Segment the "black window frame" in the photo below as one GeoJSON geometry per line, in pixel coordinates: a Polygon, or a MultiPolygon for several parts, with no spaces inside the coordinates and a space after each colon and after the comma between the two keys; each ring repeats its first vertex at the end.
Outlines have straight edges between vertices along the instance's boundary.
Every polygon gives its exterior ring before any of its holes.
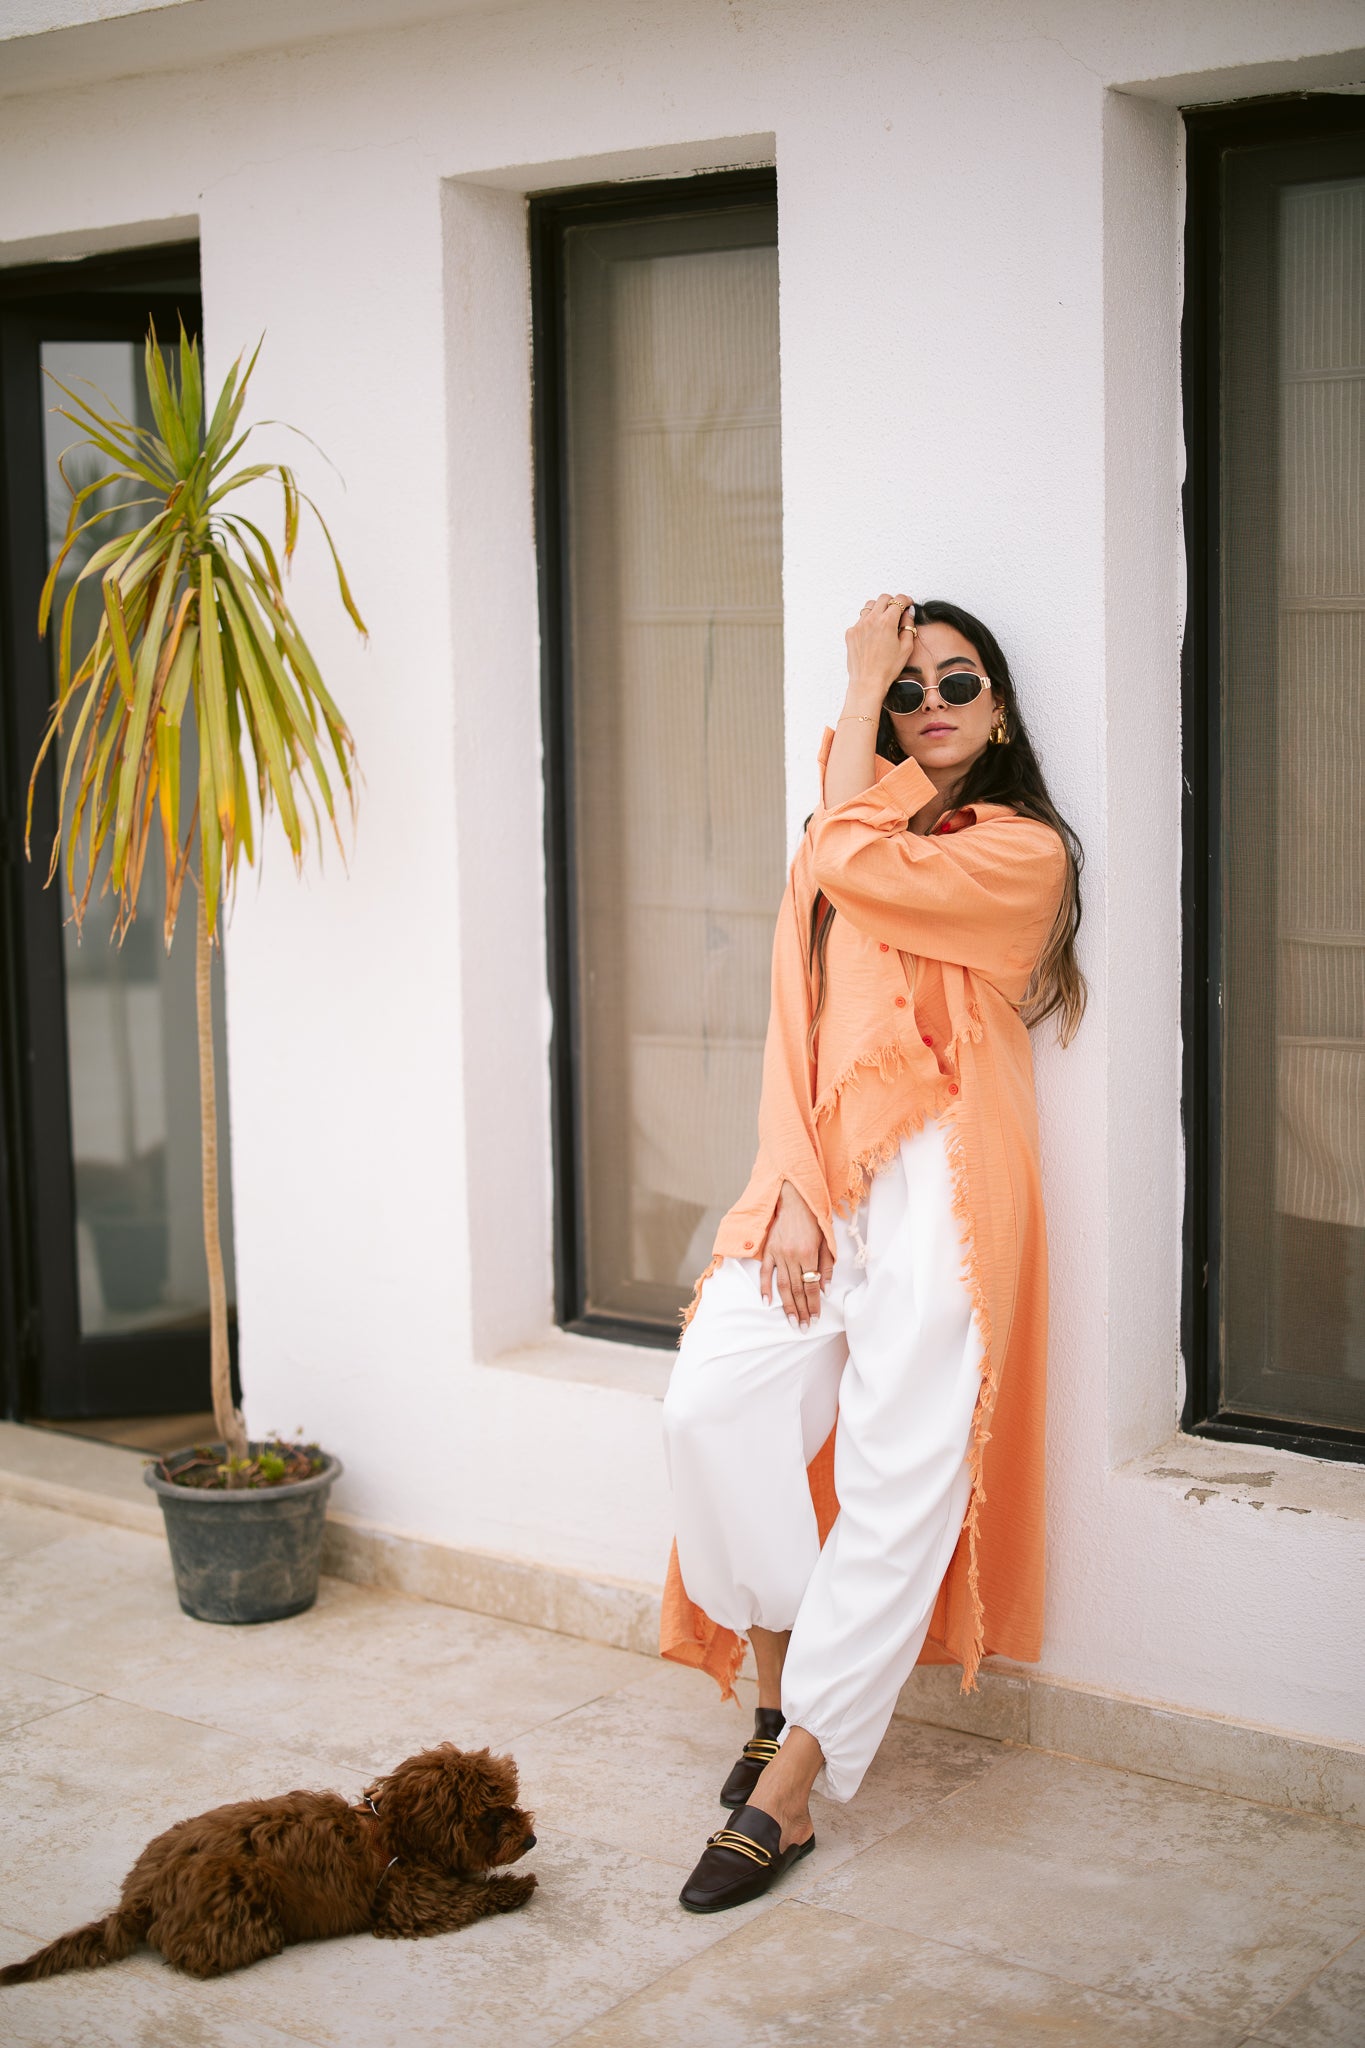
{"type": "Polygon", "coordinates": [[[1365,104],[1347,95],[1318,94],[1186,109],[1186,236],[1181,346],[1186,469],[1182,498],[1187,565],[1187,611],[1182,656],[1182,1111],[1186,1166],[1181,1322],[1187,1391],[1180,1425],[1188,1434],[1344,1461],[1365,1461],[1365,1431],[1265,1417],[1223,1403],[1220,1384],[1223,1082],[1219,1023],[1223,983],[1220,910],[1223,886],[1220,703],[1220,507],[1221,235],[1222,169],[1227,152],[1365,133],[1365,104]]]}
{"type": "Polygon", "coordinates": [[[544,751],[547,951],[552,1014],[550,1055],[554,1225],[553,1258],[555,1321],[569,1332],[670,1350],[676,1346],[677,1327],[587,1309],[582,1220],[584,1209],[578,1038],[580,1010],[577,965],[573,703],[569,608],[565,369],[564,237],[570,227],[713,213],[777,200],[777,171],[762,167],[549,191],[529,197],[533,401],[534,514],[539,586],[542,727],[544,751]]]}
{"type": "MultiPolygon", "coordinates": [[[[66,1061],[65,983],[59,929],[42,903],[44,859],[56,822],[56,763],[49,763],[35,791],[32,864],[24,858],[24,793],[50,698],[49,651],[37,638],[33,597],[47,566],[21,493],[41,460],[37,422],[28,401],[35,336],[76,337],[101,327],[124,298],[130,310],[129,339],[139,338],[150,313],[163,340],[174,341],[182,307],[198,332],[200,307],[198,241],[176,241],[0,271],[0,623],[0,1057],[0,1413],[13,1420],[175,1412],[187,1409],[187,1389],[208,1384],[208,1330],[158,1332],[150,1345],[141,1332],[81,1340],[76,1300],[51,1284],[74,1226],[74,1182],[51,1163],[70,1154],[69,1111],[29,1084],[33,1046],[41,1044],[66,1061]],[[100,1356],[100,1388],[90,1388],[77,1367],[81,1342],[100,1356]]],[[[234,1393],[237,1389],[237,1317],[228,1315],[234,1393]]]]}

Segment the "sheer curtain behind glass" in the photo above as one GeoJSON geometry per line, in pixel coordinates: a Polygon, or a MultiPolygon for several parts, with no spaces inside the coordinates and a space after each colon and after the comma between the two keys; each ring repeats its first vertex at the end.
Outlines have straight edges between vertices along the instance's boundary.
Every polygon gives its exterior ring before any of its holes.
{"type": "MultiPolygon", "coordinates": [[[[78,939],[64,876],[62,880],[66,1033],[75,1197],[77,1286],[81,1335],[95,1337],[201,1321],[208,1315],[208,1284],[203,1242],[193,898],[187,893],[170,954],[163,944],[164,877],[158,836],[144,872],[138,916],[121,946],[113,944],[113,900],[102,891],[107,854],[78,939]]],[[[91,386],[137,424],[151,428],[141,343],[85,340],[43,343],[43,368],[95,404],[91,386]]],[[[80,487],[108,465],[53,408],[66,402],[52,389],[44,416],[49,561],[59,554],[71,502],[65,478],[80,487]]],[[[219,1083],[219,1148],[223,1245],[229,1300],[234,1298],[229,1132],[224,1109],[227,1066],[222,963],[218,955],[213,970],[213,1020],[219,1083]]],[[[53,616],[59,619],[73,581],[93,550],[117,531],[133,532],[146,513],[131,503],[74,549],[57,587],[53,616]]],[[[100,612],[99,594],[91,580],[77,600],[74,646],[87,645],[100,612]]],[[[193,788],[197,770],[192,721],[187,721],[181,786],[193,788]]],[[[50,634],[55,689],[57,637],[50,634]]]]}
{"type": "Polygon", "coordinates": [[[707,1256],[718,1219],[742,1191],[752,1160],[767,1008],[771,933],[784,870],[779,422],[775,208],[763,205],[709,215],[571,228],[566,242],[568,483],[581,1214],[588,1310],[672,1322],[707,1256]]]}
{"type": "Polygon", "coordinates": [[[1365,517],[1365,173],[1360,146],[1329,143],[1250,153],[1229,163],[1225,308],[1224,642],[1226,993],[1224,1401],[1230,1406],[1286,1419],[1365,1428],[1365,517]]]}

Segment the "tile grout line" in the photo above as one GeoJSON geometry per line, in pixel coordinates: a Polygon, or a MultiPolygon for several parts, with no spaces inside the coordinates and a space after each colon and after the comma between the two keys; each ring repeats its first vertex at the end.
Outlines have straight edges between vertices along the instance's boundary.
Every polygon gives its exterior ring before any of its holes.
{"type": "MultiPolygon", "coordinates": [[[[197,1982],[192,1976],[167,1964],[156,1949],[143,1942],[131,1955],[120,1960],[126,1966],[121,1975],[155,1990],[168,1969],[173,1980],[188,1987],[197,1982]]],[[[92,1994],[112,2001],[117,1997],[120,1980],[120,1964],[109,1968],[65,1971],[61,1978],[88,1985],[92,1994]]],[[[301,2033],[284,2019],[272,2014],[268,2021],[274,2030],[289,2039],[305,2044],[305,2048],[335,2048],[332,2037],[301,2033]]],[[[13,1926],[9,1921],[0,1920],[0,1930],[16,1936],[26,1943],[44,1946],[56,1936],[13,1926]]],[[[227,1973],[216,1981],[230,1986],[246,1977],[246,1969],[227,1973]]],[[[243,2016],[250,2025],[251,2014],[238,2015],[229,2010],[226,2016],[229,2022],[243,2016]]]]}
{"type": "MultiPolygon", "coordinates": [[[[1110,1761],[1003,1737],[977,1737],[982,1740],[998,1741],[1002,1752],[1021,1757],[1049,1757],[1087,1769],[1108,1771],[1122,1776],[1140,1778],[1148,1782],[1281,1815],[1312,1827],[1345,1827],[1358,1831],[1365,1830],[1365,1815],[1358,1821],[1337,1813],[1316,1812],[1202,1784],[1189,1779],[1168,1776],[1136,1765],[1110,1761]]],[[[947,1797],[952,1798],[972,1791],[977,1779],[955,1788],[947,1797]]]]}
{"type": "MultiPolygon", "coordinates": [[[[581,1712],[616,1696],[613,1691],[597,1693],[538,1722],[519,1728],[506,1738],[510,1743],[536,1735],[581,1712]]],[[[620,1692],[626,1688],[617,1688],[620,1692]]]]}
{"type": "MultiPolygon", "coordinates": [[[[115,1690],[74,1688],[83,1694],[80,1699],[11,1725],[11,1730],[97,1700],[105,1700],[135,1712],[143,1712],[178,1721],[183,1725],[242,1740],[250,1739],[246,1732],[223,1723],[130,1698],[115,1690]]],[[[373,1776],[378,1766],[357,1761],[322,1758],[309,1749],[302,1749],[285,1737],[272,1737],[272,1746],[283,1753],[323,1765],[330,1770],[351,1771],[360,1776],[373,1776]]],[[[514,1743],[548,1728],[608,1695],[593,1695],[588,1699],[547,1718],[490,1739],[489,1746],[514,1743]]],[[[12,1668],[55,1685],[71,1683],[15,1664],[12,1668]]],[[[0,1740],[10,1731],[0,1730],[0,1740]]]]}
{"type": "MultiPolygon", "coordinates": [[[[85,1690],[81,1698],[23,1723],[15,1724],[15,1728],[36,1725],[37,1721],[73,1711],[94,1701],[104,1701],[133,1711],[175,1721],[181,1725],[249,1744],[251,1739],[248,1732],[128,1698],[111,1690],[85,1690]]],[[[300,1749],[284,1739],[272,1739],[272,1746],[285,1755],[316,1764],[330,1771],[349,1771],[358,1776],[373,1776],[373,1767],[319,1757],[313,1751],[300,1749]]],[[[50,1683],[66,1683],[51,1678],[50,1683]]],[[[44,1676],[39,1673],[29,1673],[33,1676],[44,1676]]]]}
{"type": "MultiPolygon", "coordinates": [[[[1139,1777],[1156,1784],[1165,1785],[1282,1815],[1310,1826],[1365,1826],[1334,1815],[1308,1813],[1301,1809],[1164,1776],[1129,1765],[1104,1762],[1067,1751],[1045,1749],[1029,1743],[1020,1743],[1009,1738],[973,1736],[973,1740],[997,1744],[1000,1754],[992,1760],[989,1768],[928,1802],[925,1813],[969,1793],[1011,1756],[1047,1756],[1083,1767],[1110,1771],[1121,1775],[1139,1777]]],[[[4,1734],[99,1698],[134,1710],[152,1713],[229,1737],[242,1733],[225,1724],[132,1699],[108,1688],[93,1689],[73,1685],[71,1681],[9,1659],[12,1669],[47,1683],[66,1686],[82,1695],[79,1699],[11,1724],[7,1730],[0,1730],[0,1740],[4,1734]]],[[[630,1684],[591,1694],[542,1720],[519,1726],[492,1739],[510,1744],[538,1734],[590,1708],[630,1691],[630,1684]]],[[[319,1758],[311,1750],[300,1749],[285,1738],[273,1738],[280,1750],[327,1764],[329,1768],[354,1770],[361,1775],[377,1767],[357,1762],[319,1758]]],[[[403,1596],[429,1606],[441,1603],[421,1602],[418,1596],[403,1596]]],[[[966,1731],[948,1730],[952,1734],[966,1731]]]]}
{"type": "MultiPolygon", "coordinates": [[[[100,1696],[90,1692],[82,1692],[82,1696],[76,1700],[66,1702],[7,1724],[0,1731],[0,1743],[4,1742],[21,1730],[34,1726],[40,1722],[73,1710],[100,1696]]],[[[49,1683],[61,1683],[54,1680],[49,1683]]]]}
{"type": "MultiPolygon", "coordinates": [[[[131,1699],[110,1691],[85,1691],[80,1698],[15,1725],[8,1731],[0,1731],[0,1741],[5,1734],[98,1701],[105,1701],[132,1711],[175,1721],[181,1725],[241,1741],[249,1740],[243,1731],[131,1699]]],[[[686,1871],[691,1865],[633,1850],[623,1850],[620,1845],[552,1821],[547,1823],[547,1833],[556,1834],[568,1841],[589,1846],[605,1855],[631,1855],[639,1862],[670,1872],[686,1871]]],[[[377,1766],[321,1757],[310,1750],[299,1749],[284,1739],[272,1738],[272,1746],[284,1755],[314,1764],[329,1772],[350,1772],[359,1777],[372,1777],[377,1766]]],[[[507,1738],[509,1744],[544,1727],[550,1727],[582,1709],[575,1706],[531,1728],[521,1730],[507,1738]]],[[[581,1704],[588,1707],[605,1695],[599,1695],[581,1704]]],[[[878,1846],[887,1837],[879,1837],[869,1848],[878,1846]]]]}
{"type": "Polygon", "coordinates": [[[556,2037],[546,2048],[569,2048],[577,2036],[600,2024],[645,1992],[654,1990],[690,1967],[701,1958],[710,1956],[729,1939],[761,1921],[771,1911],[780,1908],[784,1901],[776,1898],[759,1913],[728,1931],[717,1930],[716,1937],[697,1949],[693,1955],[683,1958],[643,1984],[636,1987],[589,2019],[576,2023],[570,2033],[556,2037]]]}
{"type": "MultiPolygon", "coordinates": [[[[292,2025],[272,2014],[266,2023],[287,2039],[305,2044],[305,2048],[334,2048],[327,2036],[298,2033],[292,2025]]],[[[198,1981],[185,1972],[176,1970],[162,1961],[156,1969],[134,1967],[129,1973],[139,1982],[154,1987],[159,1983],[162,1970],[171,1969],[175,1981],[191,1986],[198,1981]]],[[[68,1976],[91,1978],[104,1995],[112,1999],[119,1985],[115,1966],[101,1970],[63,1973],[68,1976]]],[[[126,1959],[130,1964],[150,1964],[159,1952],[144,1944],[126,1959]]],[[[228,1984],[245,1976],[246,1970],[239,1970],[208,1981],[228,1984]]],[[[231,2023],[237,2016],[229,2009],[226,2016],[231,2023]]],[[[247,2023],[252,2023],[248,2014],[247,2023]]]]}
{"type": "MultiPolygon", "coordinates": [[[[1161,2014],[1217,2029],[1223,2022],[1206,2018],[1202,2013],[1169,2006],[1157,2001],[1132,2001],[1124,1994],[1088,1980],[1053,1971],[1044,1971],[1008,1950],[989,1947],[970,1947],[901,1927],[804,1894],[791,1897],[788,1903],[830,1912],[885,1932],[905,1934],[963,1956],[981,1958],[1024,1970],[1122,2004],[1132,2004],[1136,2010],[1161,2014]]],[[[1252,2026],[1264,2025],[1267,2016],[1262,2015],[1252,2026]]],[[[1297,1996],[1305,1985],[1299,1985],[1293,1995],[1297,1996]]],[[[1305,1982],[1311,1982],[1319,1972],[1314,1972],[1305,1982]]],[[[1346,1947],[1353,1946],[1358,1934],[1346,1947]]]]}
{"type": "MultiPolygon", "coordinates": [[[[92,1696],[136,1712],[147,1713],[175,1721],[181,1725],[220,1735],[232,1740],[251,1745],[251,1737],[247,1731],[234,1729],[212,1721],[127,1699],[114,1692],[102,1692],[92,1696]]],[[[329,1772],[350,1772],[359,1777],[368,1778],[375,1776],[373,1767],[320,1757],[310,1750],[302,1749],[285,1739],[271,1738],[271,1746],[287,1757],[314,1764],[329,1772]]]]}
{"type": "MultiPolygon", "coordinates": [[[[882,1833],[850,1850],[843,1860],[830,1869],[842,1870],[874,1850],[879,1849],[896,1834],[922,1820],[949,1801],[968,1791],[991,1775],[1003,1758],[991,1760],[990,1768],[979,1772],[968,1784],[958,1785],[932,1797],[905,1818],[882,1833]]],[[[622,1847],[597,1836],[553,1821],[546,1821],[547,1830],[577,1842],[587,1842],[609,1854],[630,1854],[644,1862],[672,1870],[688,1870],[692,1865],[622,1847]]]]}
{"type": "MultiPolygon", "coordinates": [[[[82,1693],[82,1698],[52,1712],[65,1711],[94,1699],[104,1699],[133,1710],[159,1714],[187,1725],[230,1736],[242,1733],[224,1724],[192,1714],[182,1713],[129,1698],[114,1690],[73,1687],[82,1693]]],[[[592,1693],[542,1720],[518,1726],[505,1735],[499,1734],[490,1740],[509,1745],[538,1734],[577,1714],[627,1691],[638,1681],[630,1681],[627,1685],[592,1693]]],[[[61,1679],[10,1660],[13,1668],[47,1683],[70,1685],[70,1680],[61,1679]]],[[[275,1746],[288,1753],[307,1757],[314,1761],[329,1761],[317,1758],[311,1750],[301,1750],[285,1738],[275,1738],[275,1746]]],[[[359,1774],[371,1774],[376,1766],[341,1761],[327,1763],[331,1769],[353,1769],[359,1774]]],[[[419,1596],[405,1596],[417,1604],[441,1608],[441,1603],[424,1602],[419,1596]]],[[[523,1624],[497,1624],[511,1627],[530,1626],[523,1624]]],[[[485,1619],[497,1621],[497,1617],[479,1617],[485,1619]]],[[[46,1716],[32,1716],[35,1721],[46,1716]]],[[[562,1638],[568,1642],[577,1638],[562,1638]]],[[[556,1633],[550,1630],[537,1633],[556,1633]]],[[[460,1612],[473,1610],[449,1610],[460,1612]]]]}
{"type": "Polygon", "coordinates": [[[582,1833],[548,1822],[546,1826],[546,1839],[556,1836],[576,1846],[587,1847],[599,1852],[605,1857],[631,1857],[635,1861],[656,1870],[685,1874],[693,1867],[689,1864],[675,1863],[662,1857],[649,1855],[637,1850],[623,1848],[618,1844],[602,1840],[594,1835],[582,1833]]]}
{"type": "Polygon", "coordinates": [[[857,1925],[876,1928],[879,1932],[903,1935],[908,1939],[942,1949],[953,1955],[984,1961],[1019,1970],[1050,1983],[1089,1993],[1139,2013],[1169,2016],[1217,2030],[1222,2023],[1200,2015],[1118,1992],[1082,1979],[1076,1979],[1022,1960],[1007,1951],[965,1946],[867,1917],[830,1903],[799,1894],[785,1902],[794,1906],[833,1914],[857,1925]]]}
{"type": "MultiPolygon", "coordinates": [[[[769,1912],[790,1906],[830,1912],[863,1926],[876,1926],[879,1930],[966,1956],[978,1956],[1025,1969],[1030,1974],[1054,1983],[1063,1983],[1141,2012],[1162,2012],[1171,2010],[1132,2000],[1099,1987],[1073,1981],[1027,1964],[1013,1965],[1011,1958],[993,1956],[990,1952],[963,1948],[903,1929],[889,1928],[882,1923],[868,1920],[843,1909],[813,1901],[804,1892],[768,1898],[761,1911],[728,1932],[718,1930],[716,1939],[630,1992],[589,2020],[577,2023],[570,2034],[557,2037],[547,2048],[570,2048],[577,2035],[600,2024],[645,1991],[652,1991],[702,1957],[712,1955],[717,1947],[767,1916],[769,1912]]],[[[999,1738],[981,1738],[999,1742],[1001,1755],[993,1759],[989,1770],[983,1771],[967,1785],[955,1786],[901,1825],[910,1826],[924,1814],[933,1811],[992,1774],[1004,1759],[1004,1751],[1028,1746],[1009,1743],[999,1738]]],[[[882,1846],[898,1829],[894,1829],[854,1851],[835,1868],[841,1871],[849,1868],[863,1856],[882,1846]]],[[[612,1850],[615,1845],[597,1843],[596,1838],[577,1834],[564,1829],[551,1829],[578,1843],[588,1842],[612,1850]]],[[[668,1864],[657,1858],[639,1857],[640,1861],[679,1871],[685,1866],[668,1864]]],[[[1181,2013],[1181,2019],[1191,2016],[1181,2013]]]]}
{"type": "MultiPolygon", "coordinates": [[[[616,1687],[611,1687],[596,1693],[570,1707],[565,1708],[541,1721],[519,1729],[508,1737],[509,1741],[520,1740],[522,1736],[535,1735],[587,1709],[630,1692],[637,1685],[645,1683],[645,1675],[616,1687]]],[[[649,1665],[651,1673],[663,1663],[661,1659],[644,1658],[642,1653],[625,1650],[623,1654],[638,1655],[649,1665]]],[[[615,1645],[592,1645],[598,1647],[611,1649],[620,1647],[615,1645]]],[[[568,1641],[578,1641],[586,1639],[564,1637],[568,1641]]],[[[513,1623],[508,1626],[532,1626],[534,1625],[513,1623]]],[[[546,1630],[540,1632],[555,1634],[559,1632],[546,1630]]]]}
{"type": "Polygon", "coordinates": [[[1365,1929],[1362,1929],[1307,1977],[1282,2001],[1255,2023],[1250,2039],[1254,2040],[1258,2038],[1257,2030],[1261,2027],[1270,2024],[1291,2004],[1308,1990],[1324,1972],[1365,1939],[1365,1929]]]}
{"type": "Polygon", "coordinates": [[[1365,1811],[1358,1820],[1344,1813],[1309,1810],[1303,1807],[1288,1805],[1205,1784],[1197,1780],[1166,1775],[1140,1765],[1093,1757],[1032,1743],[1007,1742],[1006,1746],[1024,1753],[1054,1757],[1067,1762],[1144,1778],[1156,1783],[1170,1785],[1278,1813],[1313,1824],[1337,1825],[1365,1830],[1365,1811]]]}

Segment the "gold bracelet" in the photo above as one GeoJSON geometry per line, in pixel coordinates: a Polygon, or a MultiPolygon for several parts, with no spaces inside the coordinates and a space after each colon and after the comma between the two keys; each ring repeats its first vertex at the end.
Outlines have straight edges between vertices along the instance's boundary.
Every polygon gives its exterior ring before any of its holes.
{"type": "Polygon", "coordinates": [[[869,714],[841,714],[835,724],[849,720],[855,720],[861,722],[880,722],[877,718],[869,714]]]}

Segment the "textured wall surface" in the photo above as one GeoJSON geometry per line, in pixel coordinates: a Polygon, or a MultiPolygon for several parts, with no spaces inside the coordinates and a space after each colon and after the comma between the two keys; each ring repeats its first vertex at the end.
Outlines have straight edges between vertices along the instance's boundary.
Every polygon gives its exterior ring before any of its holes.
{"type": "Polygon", "coordinates": [[[1180,102],[1365,78],[1356,6],[1219,0],[1118,9],[1089,0],[830,5],[769,0],[561,0],[165,68],[142,24],[121,61],[117,22],[98,27],[106,77],[15,92],[0,127],[0,261],[28,261],[199,230],[210,377],[265,329],[256,408],[315,434],[341,475],[286,442],[333,526],[372,631],[364,651],[340,621],[321,549],[306,546],[293,593],[355,728],[366,780],[355,856],[295,881],[278,843],[238,901],[229,944],[230,1079],[243,1366],[253,1428],[307,1426],[346,1461],[337,1505],[400,1531],[657,1582],[670,1535],[657,1425],[666,1356],[603,1363],[599,1347],[551,1342],[550,1209],[541,747],[529,436],[528,290],[522,193],[546,186],[766,160],[779,172],[789,830],[810,810],[816,737],[842,696],[843,628],[869,590],[953,596],[993,622],[1010,652],[1056,796],[1085,842],[1086,1026],[1065,1054],[1045,1026],[1036,1048],[1053,1258],[1049,1620],[1044,1673],[1334,1739],[1365,1739],[1359,1699],[1362,1484],[1297,1457],[1256,1454],[1264,1499],[1201,1483],[1210,1448],[1171,1443],[1180,1406],[1179,776],[1180,102]]]}

